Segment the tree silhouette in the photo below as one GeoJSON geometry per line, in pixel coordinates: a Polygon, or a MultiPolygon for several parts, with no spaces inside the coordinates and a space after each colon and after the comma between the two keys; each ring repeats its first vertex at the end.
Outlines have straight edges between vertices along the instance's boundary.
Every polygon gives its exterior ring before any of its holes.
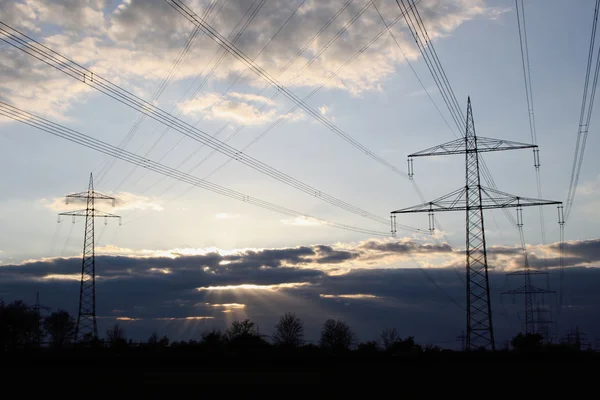
{"type": "Polygon", "coordinates": [[[379,351],[379,347],[377,341],[366,341],[368,342],[363,342],[358,344],[357,348],[357,352],[361,354],[377,354],[379,351]]]}
{"type": "Polygon", "coordinates": [[[127,345],[127,341],[125,337],[125,330],[121,327],[119,323],[115,323],[112,328],[108,329],[106,333],[108,343],[112,347],[123,347],[127,345]]]}
{"type": "Polygon", "coordinates": [[[2,347],[7,350],[13,350],[22,347],[35,347],[42,335],[39,322],[39,315],[35,312],[22,301],[15,301],[9,304],[0,303],[0,342],[2,347]]]}
{"type": "Polygon", "coordinates": [[[526,334],[520,333],[514,337],[511,342],[512,345],[515,350],[521,352],[525,352],[538,351],[542,349],[543,345],[542,346],[543,338],[540,334],[526,334]]]}
{"type": "Polygon", "coordinates": [[[387,328],[381,331],[380,338],[384,350],[389,350],[394,344],[400,340],[400,336],[397,331],[396,328],[387,328]]]}
{"type": "Polygon", "coordinates": [[[75,326],[75,320],[67,311],[59,310],[45,318],[43,326],[45,331],[50,337],[50,346],[60,348],[70,344],[73,338],[75,326]]]}
{"type": "Polygon", "coordinates": [[[255,323],[247,319],[243,321],[233,321],[226,334],[228,349],[232,350],[235,352],[243,352],[263,350],[268,347],[268,343],[261,336],[255,323]]]}
{"type": "Polygon", "coordinates": [[[345,322],[338,320],[328,319],[324,324],[321,334],[320,343],[321,347],[336,353],[348,351],[356,343],[356,338],[354,333],[349,326],[345,322]]]}
{"type": "Polygon", "coordinates": [[[164,348],[169,346],[169,339],[166,335],[161,338],[160,339],[157,333],[158,332],[153,332],[149,338],[147,342],[149,346],[156,348],[164,348]]]}
{"type": "Polygon", "coordinates": [[[227,339],[231,341],[241,337],[258,336],[258,328],[255,323],[247,319],[243,321],[233,321],[230,327],[226,332],[227,339]]]}
{"type": "Polygon", "coordinates": [[[303,344],[304,330],[303,322],[293,313],[286,313],[275,326],[275,331],[272,337],[274,344],[282,347],[293,348],[299,347],[303,344]]]}
{"type": "Polygon", "coordinates": [[[410,336],[405,339],[399,339],[394,342],[390,347],[388,351],[394,354],[410,354],[419,353],[423,351],[422,347],[418,344],[416,342],[412,336],[410,336]]]}

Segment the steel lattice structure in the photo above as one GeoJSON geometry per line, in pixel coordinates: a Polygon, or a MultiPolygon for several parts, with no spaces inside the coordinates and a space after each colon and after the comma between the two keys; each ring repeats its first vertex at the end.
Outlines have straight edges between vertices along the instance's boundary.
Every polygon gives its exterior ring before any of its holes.
{"type": "MultiPolygon", "coordinates": [[[[543,336],[547,341],[548,337],[547,326],[542,326],[547,324],[547,322],[542,322],[538,314],[537,321],[534,317],[534,295],[555,294],[555,291],[544,289],[537,287],[532,284],[532,276],[536,275],[547,275],[547,272],[530,269],[528,261],[527,255],[525,252],[525,268],[522,270],[513,272],[506,274],[509,276],[523,276],[524,280],[524,285],[516,289],[501,293],[504,295],[523,295],[525,304],[525,334],[532,334],[537,333],[543,336]]],[[[538,304],[538,313],[542,311],[538,304]]]]}
{"type": "Polygon", "coordinates": [[[94,221],[96,217],[113,218],[119,218],[119,223],[121,217],[113,214],[103,212],[95,209],[95,200],[107,200],[112,202],[114,207],[116,199],[98,192],[94,191],[92,173],[90,175],[88,191],[67,195],[66,202],[79,199],[85,200],[86,204],[86,209],[60,213],[59,218],[60,223],[60,216],[72,216],[74,223],[76,217],[85,217],[85,231],[82,264],[78,316],[75,331],[75,341],[88,341],[98,337],[96,318],[95,263],[95,254],[94,221]]]}
{"type": "Polygon", "coordinates": [[[480,137],[476,136],[470,98],[467,102],[467,115],[465,136],[461,139],[456,140],[415,153],[408,156],[409,177],[413,177],[413,158],[417,157],[465,154],[465,186],[460,189],[432,201],[415,206],[392,211],[392,233],[395,232],[395,214],[425,212],[429,214],[429,229],[434,230],[434,213],[438,211],[466,211],[466,303],[467,319],[466,350],[483,348],[495,350],[488,273],[488,266],[483,209],[516,208],[520,211],[523,206],[533,206],[557,204],[562,202],[515,196],[504,192],[481,186],[479,153],[531,148],[537,149],[537,145],[480,137]]]}

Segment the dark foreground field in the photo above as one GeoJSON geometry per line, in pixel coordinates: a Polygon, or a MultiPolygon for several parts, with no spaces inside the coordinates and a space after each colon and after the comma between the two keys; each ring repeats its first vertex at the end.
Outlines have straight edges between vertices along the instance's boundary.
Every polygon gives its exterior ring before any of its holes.
{"type": "Polygon", "coordinates": [[[586,382],[595,381],[600,369],[600,353],[550,354],[520,354],[511,352],[479,353],[446,352],[442,353],[394,356],[374,355],[324,356],[213,356],[185,354],[65,354],[48,352],[41,353],[2,354],[2,382],[13,382],[26,376],[41,384],[69,381],[69,385],[87,381],[92,376],[94,382],[107,386],[128,386],[141,388],[159,384],[195,385],[200,384],[277,384],[286,383],[307,384],[324,383],[351,386],[358,385],[391,384],[413,385],[425,379],[432,385],[426,389],[435,389],[435,382],[450,378],[477,383],[478,379],[492,378],[495,386],[504,389],[508,386],[521,388],[525,380],[564,389],[575,388],[586,382]]]}

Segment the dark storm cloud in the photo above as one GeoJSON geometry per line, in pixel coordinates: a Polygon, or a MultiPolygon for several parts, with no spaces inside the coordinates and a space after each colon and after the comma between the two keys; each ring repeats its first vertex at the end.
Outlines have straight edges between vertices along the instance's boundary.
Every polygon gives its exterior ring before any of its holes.
{"type": "Polygon", "coordinates": [[[396,241],[390,242],[368,241],[361,245],[363,249],[403,254],[412,253],[448,253],[453,251],[452,247],[447,243],[433,244],[420,244],[413,242],[407,242],[396,241]]]}
{"type": "Polygon", "coordinates": [[[315,246],[318,256],[315,261],[320,264],[335,264],[340,263],[354,259],[358,258],[360,255],[359,253],[334,249],[330,246],[323,245],[315,246]]]}
{"type": "Polygon", "coordinates": [[[296,247],[298,248],[280,249],[266,249],[258,251],[247,251],[234,255],[226,256],[222,259],[243,266],[246,268],[253,268],[268,267],[273,268],[281,266],[283,262],[294,265],[309,262],[311,262],[304,257],[315,255],[314,249],[307,247],[296,247]]]}
{"type": "MultiPolygon", "coordinates": [[[[376,339],[382,328],[396,326],[403,336],[413,335],[422,342],[451,341],[464,329],[464,306],[465,286],[457,271],[446,269],[356,269],[342,275],[328,275],[316,269],[285,267],[274,268],[219,266],[214,255],[164,258],[97,257],[98,272],[113,271],[113,279],[99,279],[97,283],[98,312],[101,333],[119,318],[127,333],[137,339],[146,339],[154,329],[176,340],[198,338],[202,330],[214,327],[223,328],[233,319],[250,318],[258,323],[262,332],[269,333],[281,314],[294,311],[305,321],[308,339],[316,339],[324,319],[335,318],[347,321],[363,340],[376,339]],[[196,290],[196,288],[246,284],[269,285],[304,282],[311,284],[292,288],[239,290],[196,290]],[[152,268],[169,269],[171,273],[154,272],[152,268]],[[201,320],[189,320],[188,317],[213,317],[201,320]],[[375,296],[361,299],[357,294],[375,296]],[[238,304],[228,309],[226,304],[238,304]]],[[[54,309],[63,308],[75,314],[80,284],[75,280],[6,280],[22,267],[28,277],[52,273],[77,273],[81,265],[77,259],[58,259],[19,266],[1,266],[0,295],[5,301],[20,299],[32,303],[38,291],[43,304],[54,309]]],[[[557,270],[550,273],[550,287],[563,294],[564,307],[561,312],[561,324],[566,329],[577,323],[591,335],[594,329],[600,329],[596,316],[600,310],[600,294],[597,290],[600,280],[600,269],[586,268],[566,268],[562,280],[557,270]]],[[[498,338],[508,338],[518,330],[522,302],[518,297],[502,296],[502,292],[522,286],[522,277],[491,272],[490,279],[496,327],[498,338]]],[[[545,277],[535,276],[535,286],[546,287],[545,277]]],[[[320,264],[312,263],[315,268],[320,264]]]]}
{"type": "MultiPolygon", "coordinates": [[[[568,241],[563,244],[563,254],[576,257],[579,257],[588,262],[600,261],[600,239],[591,239],[585,240],[568,241]]],[[[558,243],[554,243],[549,247],[555,252],[559,252],[560,248],[558,243]]]]}
{"type": "Polygon", "coordinates": [[[580,257],[563,257],[561,262],[561,257],[539,257],[534,254],[528,254],[528,262],[530,267],[535,269],[552,268],[556,268],[561,266],[565,267],[569,267],[581,265],[586,263],[586,260],[580,257]]]}

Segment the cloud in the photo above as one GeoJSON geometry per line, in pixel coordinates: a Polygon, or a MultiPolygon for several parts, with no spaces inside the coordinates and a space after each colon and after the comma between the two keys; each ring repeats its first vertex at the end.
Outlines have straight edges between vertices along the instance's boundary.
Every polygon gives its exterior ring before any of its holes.
{"type": "Polygon", "coordinates": [[[237,291],[241,290],[256,291],[254,290],[263,291],[278,291],[284,289],[294,289],[300,287],[306,286],[311,284],[308,282],[294,282],[292,283],[285,283],[269,285],[244,284],[236,285],[216,286],[200,287],[195,289],[198,291],[237,291]]]}
{"type": "Polygon", "coordinates": [[[241,217],[239,216],[241,215],[237,214],[219,213],[215,215],[216,220],[217,219],[235,219],[241,217]]]}
{"type": "Polygon", "coordinates": [[[209,319],[214,319],[214,317],[210,316],[191,316],[187,317],[166,317],[154,318],[154,320],[161,321],[197,321],[209,319]]]}
{"type": "Polygon", "coordinates": [[[588,196],[592,195],[597,194],[600,192],[600,175],[598,175],[595,179],[591,180],[589,180],[583,183],[578,185],[577,190],[577,194],[584,196],[588,196]]]}
{"type": "MultiPolygon", "coordinates": [[[[2,2],[0,18],[99,74],[147,98],[167,75],[176,83],[199,77],[198,84],[191,87],[194,93],[210,70],[214,71],[206,86],[225,81],[245,71],[246,66],[221,50],[218,45],[201,33],[195,35],[188,52],[176,71],[171,71],[172,65],[194,31],[194,27],[162,0],[125,0],[115,8],[103,0],[72,1],[19,0],[2,2]]],[[[217,31],[235,41],[238,48],[252,59],[265,47],[255,61],[263,69],[293,89],[313,89],[324,83],[325,89],[337,89],[354,95],[373,90],[381,90],[381,84],[394,73],[404,58],[389,35],[384,35],[335,77],[328,80],[343,65],[385,27],[369,2],[352,2],[318,37],[314,36],[343,5],[343,1],[319,2],[306,2],[282,30],[278,31],[295,9],[293,2],[278,2],[276,6],[265,6],[253,14],[255,3],[232,1],[210,8],[198,0],[185,2],[193,11],[202,16],[217,31]],[[349,25],[350,19],[360,14],[359,18],[349,25]]],[[[46,115],[67,116],[72,105],[89,99],[88,88],[16,51],[9,48],[0,65],[0,86],[3,98],[20,107],[33,108],[46,115]]],[[[442,3],[438,0],[419,2],[419,9],[430,36],[435,40],[449,35],[463,23],[476,18],[495,19],[506,10],[486,6],[483,0],[464,0],[442,3]]],[[[262,101],[254,91],[243,92],[236,88],[230,96],[214,105],[207,118],[231,118],[238,122],[251,115],[257,123],[271,120],[276,112],[269,108],[260,113],[246,101],[262,101]]],[[[402,21],[391,28],[407,56],[414,60],[420,55],[402,21]]],[[[388,23],[401,13],[395,2],[381,2],[378,6],[388,23]]],[[[245,73],[239,84],[262,88],[265,82],[254,73],[245,73]]]]}
{"type": "Polygon", "coordinates": [[[316,226],[325,225],[325,223],[319,220],[313,218],[305,217],[297,217],[293,219],[287,219],[281,220],[282,223],[287,225],[302,226],[316,226]]]}
{"type": "MultiPolygon", "coordinates": [[[[575,258],[588,263],[600,261],[600,239],[589,239],[585,240],[576,240],[563,242],[562,250],[564,255],[575,257],[575,258]]],[[[559,243],[552,243],[549,247],[555,255],[560,253],[560,247],[559,243]]]]}
{"type": "Polygon", "coordinates": [[[217,304],[205,303],[211,307],[219,308],[232,309],[242,309],[246,307],[246,305],[245,304],[233,303],[221,304],[217,304]]]}
{"type": "MultiPolygon", "coordinates": [[[[127,323],[127,334],[137,339],[146,339],[154,330],[170,336],[171,340],[198,338],[202,329],[224,328],[235,318],[251,318],[267,335],[283,313],[294,312],[305,321],[307,338],[318,338],[321,326],[327,318],[344,319],[356,331],[362,341],[375,339],[383,328],[396,326],[403,336],[414,335],[419,343],[455,337],[464,327],[464,309],[463,249],[453,249],[449,245],[405,240],[372,240],[354,243],[320,244],[283,248],[221,250],[217,249],[190,249],[150,250],[112,249],[112,255],[96,254],[98,314],[101,332],[109,327],[109,321],[127,323]],[[438,267],[421,270],[390,264],[393,260],[404,259],[408,254],[438,267]],[[346,273],[330,273],[332,266],[346,273]],[[459,275],[453,267],[461,268],[459,275]]],[[[549,265],[550,288],[562,292],[565,307],[561,311],[561,325],[577,324],[589,331],[598,320],[593,318],[600,310],[600,295],[596,289],[600,279],[596,247],[600,244],[600,239],[565,242],[564,271],[551,268],[557,265],[558,244],[531,247],[529,257],[530,265],[541,268],[544,262],[549,265]],[[584,328],[581,321],[589,321],[584,328]]],[[[26,298],[26,293],[40,292],[43,304],[77,313],[81,258],[71,257],[45,259],[0,266],[0,295],[5,302],[26,298]]],[[[498,340],[510,339],[521,326],[517,315],[522,315],[521,302],[514,303],[500,293],[522,286],[521,277],[505,277],[505,267],[490,269],[490,282],[498,340]]],[[[513,247],[490,248],[495,264],[521,263],[522,254],[513,247]]],[[[533,276],[535,287],[546,287],[546,277],[533,276]]]]}
{"type": "Polygon", "coordinates": [[[238,123],[242,123],[250,125],[257,125],[272,121],[277,117],[277,110],[274,108],[262,111],[253,103],[265,98],[253,94],[233,93],[227,95],[223,97],[216,93],[208,93],[178,105],[179,109],[185,114],[198,116],[202,115],[209,120],[232,120],[238,123]],[[251,102],[243,101],[239,100],[251,100],[251,102]]]}
{"type": "Polygon", "coordinates": [[[370,294],[320,294],[321,299],[322,298],[343,299],[378,299],[382,297],[370,294]]]}

